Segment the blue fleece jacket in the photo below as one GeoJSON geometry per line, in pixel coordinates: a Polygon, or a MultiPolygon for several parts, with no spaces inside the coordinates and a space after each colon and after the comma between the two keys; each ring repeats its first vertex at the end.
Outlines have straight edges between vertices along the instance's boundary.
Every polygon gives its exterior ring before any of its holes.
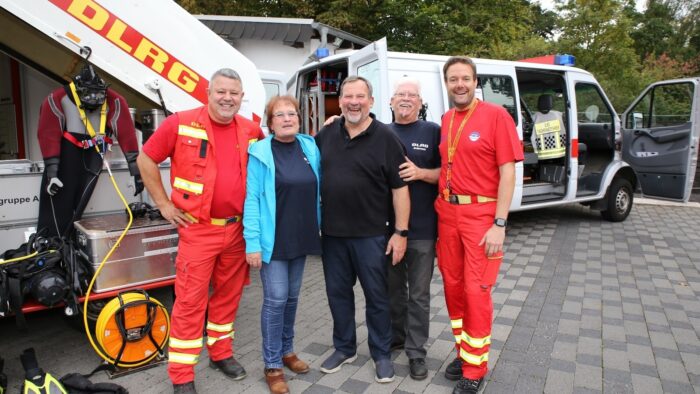
{"type": "MultiPolygon", "coordinates": [[[[246,253],[262,252],[262,262],[269,263],[275,243],[276,193],[275,188],[275,166],[271,143],[273,136],[271,135],[266,138],[253,144],[249,148],[249,157],[247,171],[247,188],[244,206],[243,223],[244,228],[243,233],[246,245],[246,253]]],[[[297,134],[296,137],[317,178],[317,212],[320,230],[320,172],[320,153],[315,143],[314,138],[303,134],[297,134]]]]}

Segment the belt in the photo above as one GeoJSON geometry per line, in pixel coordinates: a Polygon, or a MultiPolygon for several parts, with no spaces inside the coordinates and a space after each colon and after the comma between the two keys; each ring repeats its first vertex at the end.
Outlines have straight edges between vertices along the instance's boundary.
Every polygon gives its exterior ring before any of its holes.
{"type": "Polygon", "coordinates": [[[463,205],[481,203],[493,202],[497,201],[497,198],[490,197],[478,195],[461,195],[451,194],[447,197],[443,197],[445,201],[449,202],[450,204],[463,205]]]}
{"type": "MultiPolygon", "coordinates": [[[[242,215],[236,215],[226,218],[210,218],[209,222],[213,225],[220,226],[225,226],[228,224],[237,223],[242,220],[242,215]]],[[[200,221],[196,217],[185,211],[185,215],[191,220],[198,223],[200,221]]]]}
{"type": "Polygon", "coordinates": [[[211,218],[210,220],[211,224],[219,226],[225,226],[228,224],[236,223],[241,221],[242,217],[239,215],[235,215],[237,216],[233,216],[223,219],[211,218]]]}

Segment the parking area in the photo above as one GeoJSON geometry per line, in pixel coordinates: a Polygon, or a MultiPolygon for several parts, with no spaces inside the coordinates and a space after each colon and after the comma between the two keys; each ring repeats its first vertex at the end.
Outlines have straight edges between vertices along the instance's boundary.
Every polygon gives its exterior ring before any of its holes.
{"type": "MultiPolygon", "coordinates": [[[[575,205],[510,215],[506,255],[493,296],[495,309],[486,393],[588,393],[687,393],[700,392],[700,209],[696,203],[679,206],[636,204],[625,223],[604,222],[597,212],[575,205]]],[[[291,393],[450,393],[453,386],[441,373],[455,355],[451,330],[443,295],[441,278],[437,268],[432,282],[431,319],[427,364],[431,372],[426,380],[415,381],[408,377],[408,361],[404,353],[393,352],[397,378],[392,384],[375,384],[368,347],[361,288],[356,287],[356,316],[359,346],[358,359],[335,374],[325,375],[317,369],[332,350],[332,323],[325,295],[325,286],[319,258],[311,258],[307,263],[296,328],[296,352],[311,364],[312,371],[302,376],[288,372],[291,393]]],[[[88,372],[100,362],[82,333],[68,327],[58,310],[28,315],[29,332],[18,332],[12,319],[0,320],[0,355],[6,359],[5,371],[10,379],[11,392],[17,392],[23,376],[18,356],[25,347],[35,346],[41,367],[58,377],[70,372],[88,372]]],[[[237,383],[208,368],[205,354],[197,366],[196,383],[199,393],[262,393],[267,391],[262,372],[260,324],[261,285],[259,275],[253,272],[251,285],[246,289],[235,325],[235,354],[248,371],[248,377],[237,383]]],[[[163,365],[113,380],[133,393],[166,393],[172,391],[163,365]]],[[[155,294],[168,303],[167,291],[155,294]]],[[[102,372],[94,381],[107,380],[102,372]]]]}

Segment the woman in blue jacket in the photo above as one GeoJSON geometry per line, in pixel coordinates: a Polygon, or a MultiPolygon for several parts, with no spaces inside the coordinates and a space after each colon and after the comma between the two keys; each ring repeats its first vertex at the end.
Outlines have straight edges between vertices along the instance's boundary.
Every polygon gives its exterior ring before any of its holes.
{"type": "Polygon", "coordinates": [[[308,364],[297,358],[293,350],[294,324],[305,262],[307,255],[317,255],[321,253],[320,233],[319,176],[320,154],[312,137],[299,134],[300,118],[298,101],[290,96],[275,96],[266,106],[267,122],[271,136],[250,146],[247,176],[247,192],[244,208],[243,223],[247,262],[251,267],[260,268],[264,297],[261,315],[261,321],[266,381],[272,393],[287,393],[288,389],[282,369],[284,365],[295,373],[306,373],[309,369],[308,364]]]}

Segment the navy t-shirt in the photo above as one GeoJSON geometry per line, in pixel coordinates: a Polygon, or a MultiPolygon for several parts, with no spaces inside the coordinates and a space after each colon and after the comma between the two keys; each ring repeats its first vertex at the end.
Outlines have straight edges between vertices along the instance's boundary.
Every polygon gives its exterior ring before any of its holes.
{"type": "Polygon", "coordinates": [[[289,143],[284,143],[273,139],[271,143],[275,166],[276,212],[275,241],[271,259],[276,260],[284,260],[291,259],[305,255],[320,255],[321,249],[317,213],[317,179],[297,140],[289,143]]]}
{"type": "MultiPolygon", "coordinates": [[[[440,168],[440,154],[438,149],[440,142],[440,126],[436,123],[419,120],[409,124],[403,124],[391,123],[391,127],[403,144],[411,161],[418,167],[428,169],[440,168]]],[[[438,194],[437,184],[431,184],[421,181],[416,181],[409,184],[411,203],[411,208],[409,226],[409,239],[418,240],[434,240],[437,236],[437,217],[434,207],[434,202],[438,194]]]]}

